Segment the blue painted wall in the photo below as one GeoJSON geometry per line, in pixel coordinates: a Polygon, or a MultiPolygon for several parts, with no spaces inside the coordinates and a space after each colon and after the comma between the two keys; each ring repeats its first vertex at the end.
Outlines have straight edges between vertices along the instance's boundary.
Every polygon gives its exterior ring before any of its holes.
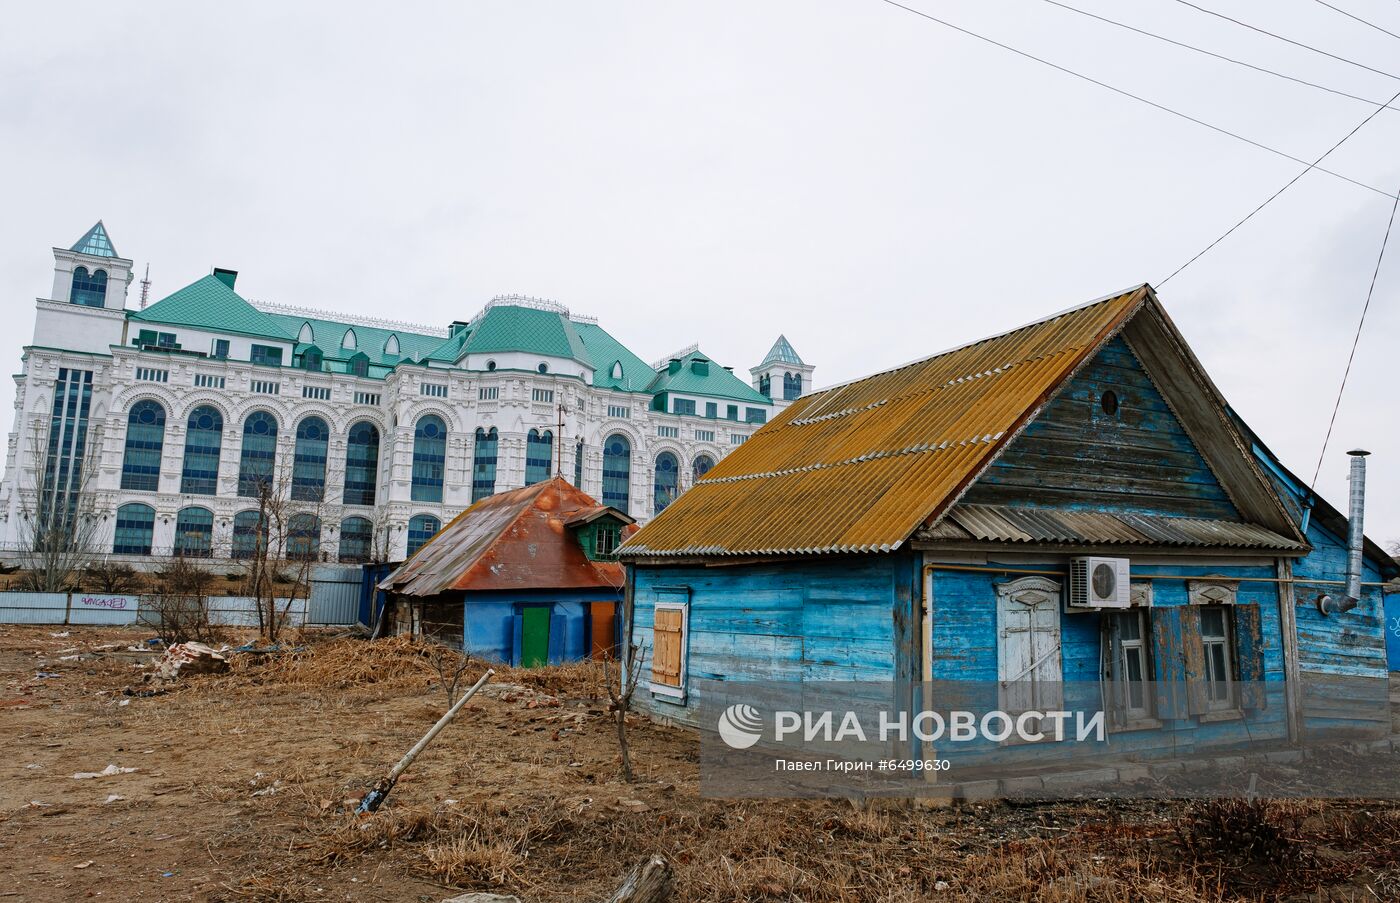
{"type": "MultiPolygon", "coordinates": [[[[932,582],[932,676],[935,681],[977,680],[990,682],[998,680],[997,627],[997,586],[1021,575],[958,571],[935,571],[932,582]]],[[[1281,691],[1270,694],[1269,705],[1263,710],[1246,712],[1242,720],[1203,722],[1196,718],[1164,719],[1161,730],[1111,732],[1106,748],[1145,759],[1251,740],[1287,738],[1286,712],[1281,691]]],[[[1077,690],[1090,691],[1101,679],[1101,615],[1091,612],[1065,613],[1060,614],[1063,675],[1069,697],[1077,690]]],[[[1154,606],[1188,605],[1188,579],[1212,576],[1274,578],[1273,566],[1211,566],[1135,566],[1134,575],[1169,575],[1183,579],[1153,580],[1154,606]]],[[[1256,603],[1260,609],[1265,681],[1282,686],[1284,675],[1277,588],[1276,583],[1239,583],[1237,603],[1256,603]]],[[[1071,750],[1051,744],[1037,744],[1020,753],[1029,761],[1050,761],[1071,750]]],[[[1010,554],[989,560],[989,566],[1003,565],[1009,568],[1052,569],[1043,564],[1027,564],[1010,554]]],[[[1154,655],[1155,677],[1162,684],[1176,679],[1163,655],[1154,655]]],[[[1021,752],[1000,747],[998,755],[1002,761],[1021,752]]],[[[1098,709],[1098,698],[1079,700],[1082,707],[1098,709]]],[[[1067,570],[1059,579],[1063,587],[1068,579],[1067,570]]],[[[1066,704],[1074,707],[1075,700],[1067,697],[1066,704]]]]}
{"type": "Polygon", "coordinates": [[[1384,628],[1386,643],[1388,666],[1391,671],[1400,671],[1400,593],[1387,595],[1384,600],[1384,615],[1385,621],[1384,628]]]}
{"type": "MultiPolygon", "coordinates": [[[[654,605],[659,591],[685,586],[689,592],[688,674],[693,692],[682,704],[652,695],[643,683],[637,693],[639,707],[682,723],[695,725],[695,680],[886,681],[909,678],[915,668],[910,608],[918,579],[914,557],[906,553],[834,559],[824,558],[766,565],[707,567],[635,566],[635,640],[650,661],[654,605]]],[[[650,668],[644,666],[643,682],[650,678],[650,668]]]]}
{"type": "Polygon", "coordinates": [[[621,602],[621,594],[604,590],[590,591],[555,591],[473,593],[463,594],[464,651],[490,661],[514,665],[519,664],[520,651],[515,622],[521,608],[528,605],[543,605],[551,608],[550,664],[580,660],[588,657],[590,646],[588,619],[589,603],[596,601],[621,602]]]}

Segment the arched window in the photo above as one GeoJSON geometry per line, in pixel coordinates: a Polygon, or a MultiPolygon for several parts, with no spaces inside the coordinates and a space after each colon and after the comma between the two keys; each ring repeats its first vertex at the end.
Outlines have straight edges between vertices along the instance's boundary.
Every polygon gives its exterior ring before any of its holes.
{"type": "Polygon", "coordinates": [[[654,497],[654,514],[660,514],[679,494],[679,466],[677,458],[673,453],[666,451],[657,455],[655,462],[654,497]]]}
{"type": "Polygon", "coordinates": [[[368,357],[362,354],[357,354],[350,359],[348,370],[352,375],[360,377],[368,377],[369,373],[369,361],[368,357]]]}
{"type": "Polygon", "coordinates": [[[531,485],[549,479],[551,475],[553,452],[553,434],[548,430],[541,432],[532,428],[527,437],[525,485],[531,485]]]}
{"type": "Polygon", "coordinates": [[[257,497],[264,488],[270,491],[273,479],[278,428],[275,418],[269,413],[259,410],[249,414],[244,423],[237,495],[247,497],[257,497]]]}
{"type": "Polygon", "coordinates": [[[70,303],[85,306],[100,308],[104,306],[108,279],[106,272],[100,269],[90,272],[84,266],[78,266],[73,271],[72,286],[70,292],[70,303]]]}
{"type": "Polygon", "coordinates": [[[622,511],[629,513],[630,461],[631,446],[629,440],[621,434],[614,434],[605,440],[603,454],[603,487],[602,498],[603,504],[617,508],[622,511]]]}
{"type": "Polygon", "coordinates": [[[715,466],[715,462],[713,458],[705,454],[701,454],[694,459],[692,467],[693,482],[699,481],[704,476],[715,466]]]}
{"type": "Polygon", "coordinates": [[[166,414],[165,408],[159,403],[150,399],[140,401],[132,407],[129,413],[121,481],[121,488],[125,490],[154,492],[158,491],[166,414]]]}
{"type": "Polygon", "coordinates": [[[771,384],[771,377],[767,374],[762,374],[759,380],[759,392],[765,396],[770,398],[772,397],[771,384]]]}
{"type": "Polygon", "coordinates": [[[319,559],[321,526],[320,519],[311,513],[303,512],[292,516],[289,521],[286,542],[287,559],[295,561],[314,561],[319,559]]]}
{"type": "Polygon", "coordinates": [[[447,430],[444,421],[436,415],[429,414],[420,418],[416,423],[413,453],[411,496],[412,501],[441,502],[443,498],[447,430]]]}
{"type": "Polygon", "coordinates": [[[341,526],[341,536],[338,555],[339,561],[345,563],[362,563],[370,560],[373,542],[373,527],[371,521],[363,517],[354,516],[343,519],[341,526]]]}
{"type": "Polygon", "coordinates": [[[548,373],[548,364],[544,362],[540,362],[537,367],[537,373],[544,374],[548,373]]]}
{"type": "Polygon", "coordinates": [[[255,557],[260,548],[265,548],[268,540],[267,526],[257,510],[250,509],[235,514],[234,522],[231,557],[235,559],[250,559],[255,557]]]}
{"type": "Polygon", "coordinates": [[[149,505],[138,503],[129,503],[118,508],[116,517],[115,538],[113,549],[113,554],[147,555],[151,554],[155,510],[149,505]]]}
{"type": "Polygon", "coordinates": [[[580,489],[583,481],[584,463],[585,444],[581,437],[576,444],[574,466],[574,486],[580,489]]]}
{"type": "Polygon", "coordinates": [[[180,490],[182,494],[216,495],[223,429],[223,419],[221,413],[213,407],[205,405],[195,408],[188,417],[180,490]]]}
{"type": "Polygon", "coordinates": [[[801,373],[784,373],[784,400],[794,400],[800,397],[802,393],[802,377],[801,373]]]}
{"type": "Polygon", "coordinates": [[[316,415],[304,419],[297,425],[292,479],[291,500],[317,502],[324,500],[324,493],[328,448],[329,430],[325,421],[316,415]]]}
{"type": "Polygon", "coordinates": [[[498,431],[493,427],[489,431],[478,428],[475,434],[473,461],[472,503],[494,495],[498,455],[498,431]]]}
{"type": "Polygon", "coordinates": [[[349,350],[354,350],[358,347],[356,334],[353,329],[347,329],[342,339],[341,348],[349,350]]]}
{"type": "Polygon", "coordinates": [[[407,555],[411,557],[440,530],[440,521],[434,516],[426,514],[420,514],[411,518],[408,525],[407,544],[407,555]]]}
{"type": "Polygon", "coordinates": [[[208,509],[196,506],[191,506],[179,510],[177,518],[173,553],[179,557],[210,557],[212,553],[213,525],[213,513],[208,509]]]}
{"type": "Polygon", "coordinates": [[[386,341],[382,352],[387,356],[398,356],[400,353],[400,343],[396,334],[391,334],[386,341]]]}
{"type": "Polygon", "coordinates": [[[360,421],[352,426],[348,435],[346,458],[344,490],[344,505],[374,505],[376,496],[378,457],[380,434],[376,426],[366,421],[360,421]]]}
{"type": "Polygon", "coordinates": [[[620,360],[616,360],[612,365],[610,373],[611,378],[615,380],[621,380],[624,375],[624,371],[623,366],[620,360]]]}
{"type": "Polygon", "coordinates": [[[310,344],[315,341],[314,330],[311,324],[307,321],[302,324],[299,333],[298,341],[303,344],[310,344]]]}

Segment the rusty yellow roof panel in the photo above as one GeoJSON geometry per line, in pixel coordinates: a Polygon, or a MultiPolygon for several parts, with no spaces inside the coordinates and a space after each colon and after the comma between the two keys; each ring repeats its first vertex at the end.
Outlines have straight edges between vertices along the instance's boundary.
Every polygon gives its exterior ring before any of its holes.
{"type": "Polygon", "coordinates": [[[1151,294],[1142,286],[961,348],[800,398],[721,462],[620,549],[624,556],[734,555],[882,551],[898,548],[920,524],[952,502],[1000,449],[1037,411],[1049,395],[1129,319],[1151,294]]]}

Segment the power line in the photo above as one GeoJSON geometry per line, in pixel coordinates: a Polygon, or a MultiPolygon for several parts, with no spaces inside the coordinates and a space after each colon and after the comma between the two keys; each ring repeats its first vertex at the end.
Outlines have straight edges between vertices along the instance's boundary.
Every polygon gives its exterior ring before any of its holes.
{"type": "MultiPolygon", "coordinates": [[[[1399,91],[1383,106],[1379,106],[1367,116],[1342,138],[1319,157],[1296,175],[1268,198],[1199,252],[1158,283],[1159,288],[1206,254],[1266,207],[1309,172],[1315,169],[1322,171],[1317,165],[1353,136],[1384,109],[1400,98],[1399,91]]],[[[1400,194],[1392,196],[1400,203],[1400,194]]]]}
{"type": "Polygon", "coordinates": [[[1176,0],[1174,1],[1202,13],[1225,20],[1250,30],[1353,66],[1394,79],[1400,80],[1400,75],[1377,69],[1293,39],[1263,29],[1221,13],[1198,5],[1187,0],[1176,0]]]}
{"type": "Polygon", "coordinates": [[[1382,105],[1377,101],[1316,83],[1189,44],[1081,9],[1055,0],[1043,0],[1050,5],[1178,47],[1192,51],[1219,60],[1339,96],[1377,106],[1382,105]]]}
{"type": "Polygon", "coordinates": [[[1389,198],[1396,197],[1389,192],[1334,171],[1316,165],[1318,161],[1312,163],[1234,132],[1119,88],[1089,76],[1034,55],[893,0],[880,0],[887,4],[984,42],[1134,100],[1260,149],[1308,167],[1389,198]]]}
{"type": "Polygon", "coordinates": [[[1326,433],[1315,471],[1311,488],[1315,487],[1332,433],[1358,345],[1372,298],[1380,269],[1395,219],[1397,207],[1400,207],[1400,195],[1398,195],[1391,211],[1361,315],[1326,433]]]}
{"type": "Polygon", "coordinates": [[[1400,38],[1400,35],[1390,31],[1365,19],[1355,15],[1350,12],[1325,1],[1326,0],[1316,0],[1314,1],[1340,14],[1376,30],[1393,37],[1400,38]]]}

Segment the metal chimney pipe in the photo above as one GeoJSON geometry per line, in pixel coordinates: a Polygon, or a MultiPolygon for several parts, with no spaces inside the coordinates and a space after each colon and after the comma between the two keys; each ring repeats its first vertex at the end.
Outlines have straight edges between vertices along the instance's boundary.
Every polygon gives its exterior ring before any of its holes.
{"type": "Polygon", "coordinates": [[[1337,600],[1329,595],[1319,596],[1318,609],[1324,614],[1343,613],[1356,607],[1360,603],[1363,561],[1366,458],[1370,453],[1362,449],[1354,449],[1348,452],[1351,458],[1349,480],[1349,510],[1347,540],[1348,556],[1347,560],[1345,597],[1337,600]]]}

